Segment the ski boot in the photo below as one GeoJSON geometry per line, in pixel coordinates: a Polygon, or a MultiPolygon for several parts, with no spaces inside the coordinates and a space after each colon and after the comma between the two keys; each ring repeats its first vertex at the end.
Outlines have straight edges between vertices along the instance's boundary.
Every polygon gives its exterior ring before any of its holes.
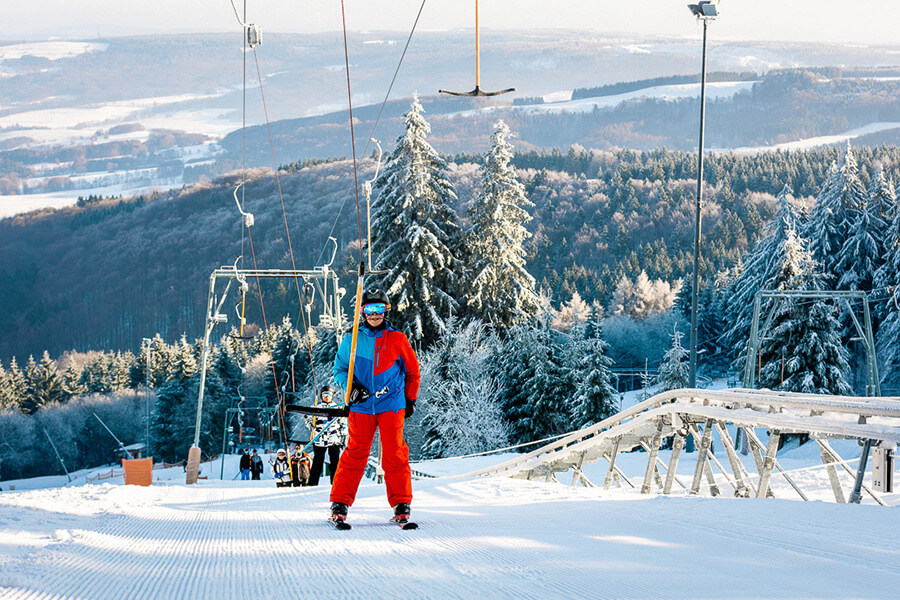
{"type": "Polygon", "coordinates": [[[410,503],[398,503],[394,508],[394,515],[390,521],[398,525],[403,529],[416,529],[419,525],[409,520],[410,514],[410,503]]]}
{"type": "Polygon", "coordinates": [[[338,529],[343,530],[351,528],[350,524],[346,522],[348,511],[348,505],[341,503],[334,502],[331,506],[331,513],[330,522],[338,529]]]}

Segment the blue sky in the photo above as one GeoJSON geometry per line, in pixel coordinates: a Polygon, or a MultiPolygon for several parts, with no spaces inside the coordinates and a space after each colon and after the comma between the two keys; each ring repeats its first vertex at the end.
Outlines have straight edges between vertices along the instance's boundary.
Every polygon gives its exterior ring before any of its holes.
{"type": "MultiPolygon", "coordinates": [[[[56,37],[88,38],[151,33],[218,32],[232,31],[238,26],[229,0],[36,0],[6,3],[1,40],[40,40],[56,37]]],[[[721,19],[715,25],[717,39],[749,39],[834,42],[854,44],[899,44],[900,2],[892,0],[720,0],[721,19]]],[[[686,8],[687,0],[480,0],[481,24],[484,29],[580,28],[606,33],[629,32],[645,35],[696,36],[699,30],[686,8]]],[[[340,0],[246,0],[249,20],[272,32],[331,31],[341,29],[340,0]]],[[[408,31],[421,4],[421,0],[344,0],[349,29],[408,31]]],[[[427,0],[419,26],[423,31],[473,27],[474,0],[427,0]]],[[[245,0],[233,0],[242,12],[245,0]]]]}

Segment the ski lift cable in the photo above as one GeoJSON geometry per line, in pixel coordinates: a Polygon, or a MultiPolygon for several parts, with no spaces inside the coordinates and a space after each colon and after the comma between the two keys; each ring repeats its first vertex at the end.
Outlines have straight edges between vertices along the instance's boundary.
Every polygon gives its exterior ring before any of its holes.
{"type": "MultiPolygon", "coordinates": [[[[273,167],[281,204],[283,220],[291,261],[291,265],[294,272],[293,277],[301,309],[301,316],[308,349],[308,355],[311,371],[315,373],[309,330],[310,326],[302,312],[303,301],[296,264],[288,221],[286,215],[286,210],[282,188],[278,171],[277,161],[265,99],[257,51],[253,48],[254,57],[258,78],[261,97],[273,161],[273,167]]],[[[351,118],[351,129],[352,127],[352,116],[351,118]]],[[[355,165],[355,154],[354,156],[354,167],[355,165]]]]}
{"type": "MultiPolygon", "coordinates": [[[[296,266],[289,227],[286,215],[286,211],[275,151],[263,88],[263,83],[260,70],[258,56],[254,47],[254,57],[258,78],[261,97],[273,161],[273,167],[278,190],[279,197],[281,204],[283,220],[285,228],[288,247],[291,260],[292,269],[296,272],[296,266]]],[[[298,300],[300,300],[300,292],[299,279],[295,272],[293,276],[298,294],[298,300]]]]}
{"type": "Polygon", "coordinates": [[[401,55],[377,117],[363,152],[363,156],[367,153],[369,146],[369,141],[375,141],[374,135],[394,84],[398,75],[400,69],[413,36],[418,22],[425,6],[426,0],[422,0],[420,7],[401,55]]]}
{"type": "MultiPolygon", "coordinates": [[[[237,189],[242,189],[242,201],[244,197],[244,185],[246,178],[246,146],[245,142],[246,120],[246,93],[247,89],[246,72],[246,51],[244,51],[243,70],[243,100],[242,113],[243,117],[242,138],[242,179],[239,185],[234,190],[234,198],[243,217],[242,238],[241,245],[242,251],[238,261],[242,260],[244,253],[244,242],[245,228],[247,238],[249,242],[255,270],[258,269],[250,226],[254,225],[252,215],[243,211],[243,203],[237,200],[237,189]]],[[[245,29],[244,43],[252,48],[262,40],[257,27],[252,30],[239,15],[234,0],[230,0],[239,24],[245,29]]],[[[259,277],[257,274],[256,285],[260,302],[261,312],[265,329],[268,330],[267,321],[259,277]]],[[[273,365],[272,370],[275,386],[276,398],[278,395],[278,389],[277,374],[273,365]]],[[[243,280],[241,288],[245,293],[246,280],[243,280]]],[[[260,90],[262,95],[262,82],[260,77],[260,90]]],[[[246,14],[246,0],[243,8],[246,14]]],[[[283,428],[283,414],[282,416],[282,432],[283,428]]],[[[279,405],[283,404],[279,398],[279,405]]]]}
{"type": "MultiPolygon", "coordinates": [[[[268,325],[261,288],[261,284],[258,272],[258,268],[252,236],[252,231],[248,228],[247,230],[254,268],[257,273],[256,278],[256,284],[258,295],[260,301],[261,313],[264,327],[264,331],[268,332],[268,325]]],[[[276,397],[278,404],[278,410],[281,422],[281,433],[284,434],[284,412],[282,398],[279,394],[277,373],[273,361],[272,366],[273,381],[276,397]]],[[[264,336],[267,342],[270,342],[268,336],[264,336]]],[[[271,347],[268,349],[271,351],[271,347]]]]}
{"type": "MultiPolygon", "coordinates": [[[[246,19],[241,19],[233,0],[230,0],[239,24],[246,29],[245,43],[253,50],[255,63],[260,87],[260,91],[273,159],[273,166],[282,207],[282,211],[293,271],[296,271],[296,267],[289,227],[287,220],[283,196],[268,116],[258,58],[255,48],[261,41],[261,33],[257,27],[246,23],[246,19]]],[[[243,189],[246,177],[245,170],[245,160],[242,164],[242,180],[235,190],[234,195],[238,209],[244,218],[244,223],[248,233],[254,221],[253,215],[244,211],[242,204],[237,197],[237,189],[243,189]]],[[[242,130],[242,135],[246,131],[246,51],[244,51],[244,99],[243,110],[244,126],[242,130]]],[[[298,295],[298,299],[302,304],[302,298],[298,278],[295,272],[294,277],[298,295]]],[[[244,309],[242,305],[241,316],[241,337],[243,337],[244,309]]],[[[242,292],[246,292],[246,281],[242,280],[242,292]]],[[[256,266],[255,251],[252,247],[252,236],[251,238],[251,247],[254,257],[254,264],[256,266]]],[[[308,328],[304,317],[304,328],[306,331],[308,340],[308,328]]],[[[264,312],[263,299],[260,289],[260,301],[264,312]]],[[[243,255],[243,238],[244,232],[242,227],[242,251],[241,258],[243,255]]],[[[312,365],[312,354],[310,346],[309,358],[312,365]]],[[[277,375],[273,366],[273,375],[277,379],[277,375]]],[[[268,328],[267,322],[264,317],[264,325],[268,328]]],[[[246,1],[244,7],[246,13],[246,1]]],[[[259,289],[259,281],[256,282],[259,289]]],[[[243,150],[245,155],[245,144],[243,150]]]]}
{"type": "MultiPolygon", "coordinates": [[[[242,76],[242,147],[241,178],[241,182],[238,188],[241,188],[246,180],[246,95],[247,91],[246,66],[246,50],[242,54],[243,61],[242,76]]],[[[246,22],[246,0],[243,5],[244,11],[244,18],[241,17],[235,4],[234,0],[230,0],[236,19],[243,29],[245,33],[244,42],[252,47],[257,44],[261,43],[261,35],[259,28],[246,22]]],[[[242,227],[241,232],[241,259],[244,255],[245,237],[245,233],[242,227]]],[[[244,214],[243,207],[245,200],[245,190],[242,189],[241,201],[238,204],[239,210],[244,214]]],[[[252,221],[246,226],[248,227],[252,225],[252,221]]],[[[237,200],[236,189],[235,192],[235,200],[237,200]]]]}
{"type": "Polygon", "coordinates": [[[355,147],[355,138],[352,108],[352,100],[350,76],[348,43],[344,0],[341,0],[341,11],[345,59],[345,66],[347,86],[348,104],[352,158],[353,163],[354,185],[358,230],[358,237],[360,246],[359,251],[359,258],[361,265],[363,262],[362,245],[363,239],[361,227],[361,220],[359,196],[358,169],[355,147]]]}
{"type": "MultiPolygon", "coordinates": [[[[393,87],[411,41],[414,34],[420,17],[424,8],[426,0],[423,0],[411,29],[407,40],[384,99],[381,106],[371,133],[369,137],[369,141],[374,140],[374,135],[393,87]]],[[[336,216],[329,234],[329,239],[333,236],[338,223],[347,200],[346,196],[338,210],[336,216]]],[[[317,264],[322,258],[327,248],[327,241],[316,261],[317,264]]],[[[365,156],[369,147],[368,140],[362,154],[365,156]]]]}

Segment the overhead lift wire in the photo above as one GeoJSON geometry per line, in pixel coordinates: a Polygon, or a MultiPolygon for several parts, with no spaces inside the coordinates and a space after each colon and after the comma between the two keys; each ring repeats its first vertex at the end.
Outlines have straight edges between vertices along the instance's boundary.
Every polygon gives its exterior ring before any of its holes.
{"type": "Polygon", "coordinates": [[[349,118],[354,180],[354,185],[358,230],[360,263],[363,263],[361,220],[359,197],[358,172],[357,161],[355,149],[355,137],[353,121],[352,103],[347,36],[347,32],[344,3],[344,0],[341,0],[341,14],[342,18],[346,76],[347,85],[348,105],[349,118]]]}
{"type": "Polygon", "coordinates": [[[352,99],[349,66],[349,54],[347,40],[347,31],[344,4],[344,0],[341,0],[341,10],[343,29],[348,100],[351,140],[354,174],[354,185],[358,228],[359,250],[359,262],[353,321],[351,323],[351,337],[348,367],[348,376],[346,386],[346,397],[348,401],[353,397],[354,373],[359,327],[365,270],[365,263],[363,259],[361,220],[359,201],[359,191],[357,162],[355,150],[355,141],[352,112],[352,99]]]}
{"type": "MultiPolygon", "coordinates": [[[[243,81],[242,92],[242,174],[240,186],[242,191],[241,200],[239,204],[239,210],[244,217],[246,169],[246,93],[247,89],[246,66],[246,46],[250,44],[248,32],[250,27],[246,22],[246,0],[244,4],[244,19],[241,19],[233,0],[230,0],[236,17],[242,28],[243,81]]],[[[244,240],[245,228],[252,256],[254,269],[258,271],[257,263],[250,226],[245,218],[242,218],[241,238],[241,253],[240,260],[243,260],[244,250],[244,240]]],[[[268,326],[259,276],[257,274],[256,281],[264,327],[264,331],[268,331],[268,326]]],[[[277,373],[273,364],[272,369],[274,389],[279,406],[283,405],[279,392],[277,373]]],[[[280,414],[282,426],[281,430],[282,436],[286,441],[286,433],[283,414],[280,414]]]]}
{"type": "Polygon", "coordinates": [[[312,347],[309,332],[311,324],[308,324],[302,310],[303,300],[298,277],[296,273],[296,265],[288,221],[286,215],[286,210],[274,146],[264,93],[263,85],[257,52],[253,47],[254,56],[265,120],[273,161],[273,167],[280,201],[292,268],[295,272],[293,276],[301,308],[300,312],[313,379],[314,388],[318,391],[315,369],[312,352],[312,347]]]}
{"type": "MultiPolygon", "coordinates": [[[[231,0],[231,4],[237,18],[243,29],[244,34],[243,57],[244,62],[243,77],[243,96],[242,161],[242,199],[244,198],[243,185],[246,174],[245,153],[246,109],[246,44],[253,49],[266,123],[274,162],[275,155],[263,89],[258,59],[255,49],[254,44],[250,42],[250,27],[246,22],[246,1],[244,5],[245,17],[241,19],[233,0],[231,0]]],[[[275,175],[282,206],[282,211],[288,242],[293,270],[296,272],[296,268],[289,230],[287,222],[282,191],[276,162],[274,166],[275,175]]],[[[280,408],[279,413],[285,443],[287,443],[282,396],[279,392],[279,384],[276,370],[273,362],[272,369],[276,399],[280,408]]],[[[268,326],[259,276],[257,274],[256,279],[262,315],[265,330],[268,331],[268,326]]],[[[258,271],[258,267],[252,237],[252,233],[248,224],[246,228],[254,264],[254,269],[258,271]]],[[[295,273],[294,277],[298,293],[298,301],[302,302],[299,286],[299,281],[295,273]]],[[[242,227],[242,252],[243,244],[244,227],[242,227]]],[[[312,365],[312,353],[310,348],[309,357],[312,365]]],[[[239,210],[243,213],[243,206],[239,206],[239,210]]],[[[315,369],[313,368],[313,374],[315,379],[315,369]]]]}
{"type": "MultiPolygon", "coordinates": [[[[426,0],[422,0],[419,10],[411,29],[409,35],[380,109],[374,125],[363,152],[364,157],[368,151],[370,142],[374,140],[375,132],[379,123],[402,64],[406,55],[407,50],[410,44],[426,2],[426,0]]],[[[347,200],[346,196],[339,208],[331,229],[329,233],[329,238],[333,236],[338,223],[347,200]]],[[[327,240],[326,242],[316,262],[321,260],[327,248],[327,240]]]]}
{"type": "MultiPolygon", "coordinates": [[[[268,325],[265,311],[260,279],[258,273],[258,269],[251,229],[247,228],[247,230],[254,268],[257,273],[256,277],[257,289],[260,302],[262,316],[264,327],[264,332],[268,332],[268,325]]],[[[274,363],[274,361],[270,361],[272,365],[273,383],[277,401],[279,408],[279,415],[281,423],[281,431],[284,441],[285,446],[287,449],[287,433],[285,427],[283,408],[284,403],[282,397],[279,393],[279,384],[277,374],[274,363]]]]}

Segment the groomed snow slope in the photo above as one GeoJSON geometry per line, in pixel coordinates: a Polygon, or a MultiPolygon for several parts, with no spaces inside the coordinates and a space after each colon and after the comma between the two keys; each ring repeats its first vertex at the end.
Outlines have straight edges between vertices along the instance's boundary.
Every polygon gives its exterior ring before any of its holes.
{"type": "MultiPolygon", "coordinates": [[[[171,469],[149,488],[107,483],[0,494],[0,599],[249,598],[535,598],[809,598],[899,598],[900,514],[896,508],[782,500],[746,500],[677,496],[641,496],[632,492],[498,478],[415,481],[414,515],[422,528],[407,532],[387,523],[389,513],[382,486],[365,481],[351,513],[353,531],[339,533],[326,523],[328,487],[276,489],[270,481],[251,482],[207,480],[185,487],[181,469],[171,469]]],[[[477,468],[483,459],[440,464],[444,473],[477,468]]]]}

